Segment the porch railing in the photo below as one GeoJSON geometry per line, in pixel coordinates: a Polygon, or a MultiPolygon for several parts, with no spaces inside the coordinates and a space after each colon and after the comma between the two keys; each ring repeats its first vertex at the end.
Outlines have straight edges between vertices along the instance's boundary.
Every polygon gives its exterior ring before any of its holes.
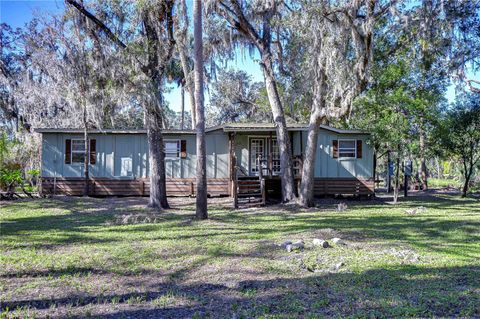
{"type": "Polygon", "coordinates": [[[292,161],[293,161],[293,171],[295,178],[301,178],[303,169],[303,160],[301,156],[295,156],[292,161]]]}
{"type": "MultiPolygon", "coordinates": [[[[266,159],[259,155],[257,159],[257,163],[258,171],[264,176],[270,177],[279,175],[280,173],[279,171],[275,171],[274,167],[280,167],[280,160],[266,159]]],[[[295,178],[301,178],[303,167],[303,161],[302,156],[294,156],[292,160],[293,171],[295,178]]]]}
{"type": "MultiPolygon", "coordinates": [[[[261,204],[265,206],[266,200],[266,184],[265,177],[272,177],[273,174],[272,165],[268,166],[264,164],[269,162],[260,155],[256,159],[256,165],[258,169],[258,176],[250,176],[249,175],[244,168],[237,164],[237,161],[235,156],[232,157],[232,161],[231,165],[232,169],[232,187],[231,192],[234,202],[234,207],[238,209],[239,203],[238,199],[239,189],[243,186],[239,182],[239,177],[246,177],[250,180],[257,180],[256,177],[257,177],[260,188],[261,204]]],[[[303,161],[301,156],[295,156],[292,160],[294,176],[297,178],[301,177],[303,166],[303,161]]],[[[252,197],[258,196],[258,192],[256,195],[252,193],[252,197]]]]}

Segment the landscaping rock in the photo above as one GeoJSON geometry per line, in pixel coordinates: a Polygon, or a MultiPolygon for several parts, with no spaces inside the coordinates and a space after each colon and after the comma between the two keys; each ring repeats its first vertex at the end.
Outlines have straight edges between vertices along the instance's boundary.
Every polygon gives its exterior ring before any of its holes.
{"type": "Polygon", "coordinates": [[[130,215],[127,215],[123,217],[122,222],[124,224],[128,224],[130,220],[130,215]]]}
{"type": "Polygon", "coordinates": [[[346,244],[342,239],[338,238],[333,238],[332,241],[334,244],[339,245],[346,245],[346,244]]]}
{"type": "Polygon", "coordinates": [[[293,246],[297,246],[303,248],[304,248],[305,243],[304,242],[303,240],[299,240],[297,241],[292,244],[293,246]]]}
{"type": "Polygon", "coordinates": [[[299,240],[301,241],[297,241],[291,244],[286,245],[286,247],[285,247],[288,252],[291,252],[297,250],[303,250],[304,248],[304,244],[303,240],[299,240]]]}
{"type": "Polygon", "coordinates": [[[418,213],[424,213],[426,211],[426,207],[422,206],[421,206],[414,208],[405,210],[405,213],[410,215],[414,215],[418,213]]]}
{"type": "Polygon", "coordinates": [[[405,210],[405,213],[411,215],[413,215],[417,213],[417,210],[415,209],[409,209],[405,210]]]}
{"type": "Polygon", "coordinates": [[[320,246],[324,248],[328,248],[329,247],[329,243],[326,241],[318,238],[314,238],[316,239],[313,239],[312,244],[315,246],[320,246]]]}
{"type": "Polygon", "coordinates": [[[292,241],[286,241],[281,244],[280,245],[281,247],[285,248],[288,246],[286,245],[291,245],[292,243],[292,241]]]}

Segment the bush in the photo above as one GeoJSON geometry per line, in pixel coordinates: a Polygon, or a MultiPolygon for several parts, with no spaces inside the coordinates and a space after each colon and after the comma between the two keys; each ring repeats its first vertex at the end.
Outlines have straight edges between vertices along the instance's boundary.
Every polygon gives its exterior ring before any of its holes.
{"type": "Polygon", "coordinates": [[[37,144],[35,138],[29,135],[23,136],[9,137],[5,131],[0,130],[0,189],[9,193],[13,193],[16,187],[30,193],[33,191],[40,175],[40,170],[30,168],[37,167],[39,164],[31,159],[39,157],[34,155],[37,144]]]}
{"type": "Polygon", "coordinates": [[[0,171],[0,189],[7,191],[11,191],[18,185],[23,183],[22,173],[22,169],[20,164],[14,163],[4,164],[0,171]]]}

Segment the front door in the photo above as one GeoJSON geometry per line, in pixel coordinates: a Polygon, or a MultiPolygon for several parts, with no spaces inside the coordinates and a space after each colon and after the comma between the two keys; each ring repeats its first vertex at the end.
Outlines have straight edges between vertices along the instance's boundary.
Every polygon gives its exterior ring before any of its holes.
{"type": "Polygon", "coordinates": [[[258,156],[265,158],[265,138],[251,138],[250,141],[250,154],[249,159],[250,175],[256,176],[259,175],[259,168],[260,170],[259,164],[257,160],[258,156]]]}
{"type": "Polygon", "coordinates": [[[272,139],[271,142],[271,149],[270,153],[272,158],[271,157],[272,163],[272,175],[279,175],[280,173],[280,154],[277,139],[272,139]]]}

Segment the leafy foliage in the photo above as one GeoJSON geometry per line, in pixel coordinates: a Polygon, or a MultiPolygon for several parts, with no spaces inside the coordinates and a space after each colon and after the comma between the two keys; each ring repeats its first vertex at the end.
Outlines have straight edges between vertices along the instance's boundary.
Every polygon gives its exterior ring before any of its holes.
{"type": "Polygon", "coordinates": [[[461,160],[463,166],[462,170],[464,179],[463,195],[465,196],[468,190],[470,180],[477,164],[480,160],[480,97],[472,93],[466,95],[451,108],[446,113],[439,126],[437,127],[435,136],[442,147],[441,151],[446,155],[452,156],[461,160]]]}
{"type": "Polygon", "coordinates": [[[217,81],[213,82],[210,92],[210,106],[215,109],[211,111],[215,116],[211,121],[210,125],[216,125],[229,122],[234,122],[251,121],[253,117],[258,122],[266,121],[271,119],[269,107],[267,102],[266,109],[264,104],[258,104],[262,98],[262,93],[263,83],[252,83],[251,78],[246,72],[242,71],[229,70],[225,71],[223,70],[218,73],[217,81]]]}
{"type": "Polygon", "coordinates": [[[17,164],[4,164],[0,169],[0,189],[10,191],[16,186],[23,182],[21,165],[17,164]]]}

